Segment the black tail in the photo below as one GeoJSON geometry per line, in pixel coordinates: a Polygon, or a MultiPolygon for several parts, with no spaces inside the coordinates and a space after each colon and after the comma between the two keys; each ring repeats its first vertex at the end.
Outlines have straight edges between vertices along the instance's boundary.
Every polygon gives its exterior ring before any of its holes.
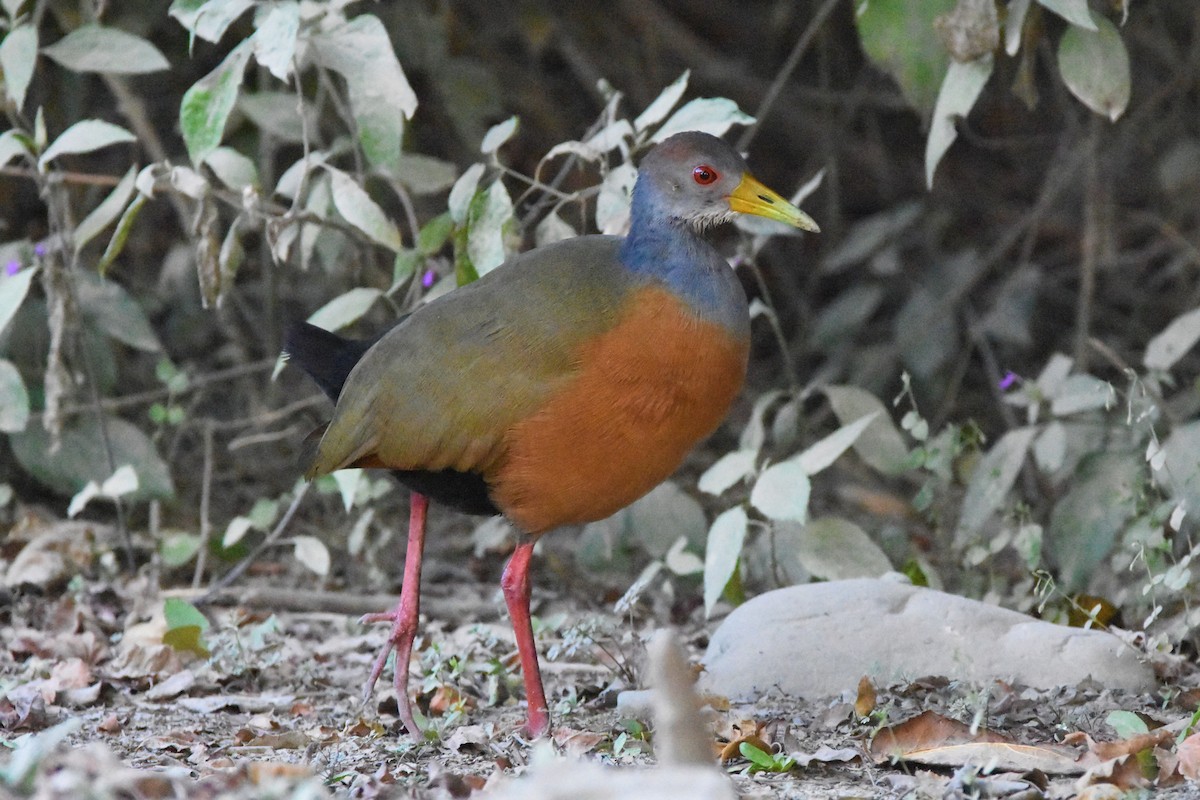
{"type": "Polygon", "coordinates": [[[348,376],[360,359],[380,337],[364,340],[347,339],[306,322],[299,322],[291,326],[285,335],[284,352],[290,360],[294,360],[318,385],[328,397],[336,403],[348,376]]]}

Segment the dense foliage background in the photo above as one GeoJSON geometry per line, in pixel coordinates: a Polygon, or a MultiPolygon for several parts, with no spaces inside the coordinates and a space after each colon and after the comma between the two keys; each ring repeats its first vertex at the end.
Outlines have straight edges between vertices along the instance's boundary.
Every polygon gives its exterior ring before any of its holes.
{"type": "MultiPolygon", "coordinates": [[[[634,163],[671,125],[717,129],[745,150],[759,178],[787,195],[803,187],[821,236],[768,238],[761,228],[719,232],[754,301],[756,342],[750,384],[732,420],[670,484],[630,511],[561,542],[553,571],[585,578],[595,597],[670,586],[674,613],[685,617],[777,584],[902,569],[916,580],[1063,618],[1071,612],[1146,630],[1152,647],[1189,649],[1196,630],[1191,559],[1200,490],[1197,478],[1200,183],[1200,13],[1191,3],[983,2],[819,2],[330,2],[4,0],[5,133],[0,138],[0,261],[0,514],[14,532],[29,515],[80,514],[117,525],[97,571],[153,561],[165,581],[206,583],[270,533],[295,546],[289,581],[344,586],[362,579],[363,565],[395,576],[404,498],[380,475],[322,481],[289,525],[278,524],[297,494],[301,441],[326,413],[323,398],[291,368],[275,374],[283,328],[319,310],[325,325],[371,332],[410,305],[494,266],[507,253],[580,231],[619,230],[634,163]]],[[[437,549],[478,555],[505,548],[504,530],[440,514],[437,549]]]]}

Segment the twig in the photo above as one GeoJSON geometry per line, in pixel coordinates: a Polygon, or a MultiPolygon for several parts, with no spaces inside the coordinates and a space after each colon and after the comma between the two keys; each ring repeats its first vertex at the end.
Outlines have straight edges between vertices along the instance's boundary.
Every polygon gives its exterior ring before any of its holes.
{"type": "Polygon", "coordinates": [[[200,543],[192,581],[192,588],[199,588],[206,565],[207,557],[211,536],[210,502],[213,471],[213,427],[210,421],[206,420],[203,436],[203,466],[200,505],[200,543]]]}
{"type": "Polygon", "coordinates": [[[745,129],[737,141],[736,148],[740,151],[746,151],[758,132],[763,120],[768,116],[786,83],[807,51],[816,34],[837,5],[841,0],[826,0],[819,8],[798,40],[766,92],[755,113],[755,122],[745,129]]]}
{"type": "Polygon", "coordinates": [[[275,527],[254,550],[210,587],[208,591],[197,601],[197,605],[209,604],[217,594],[238,579],[259,556],[275,543],[277,539],[281,536],[295,514],[300,504],[312,485],[309,481],[300,486],[287,510],[275,527]]]}
{"type": "Polygon", "coordinates": [[[1078,370],[1084,373],[1087,369],[1092,314],[1096,287],[1096,279],[1101,247],[1101,216],[1103,203],[1099,157],[1099,143],[1103,122],[1101,116],[1092,114],[1085,147],[1084,208],[1083,230],[1081,245],[1080,282],[1077,298],[1073,353],[1078,370]]]}

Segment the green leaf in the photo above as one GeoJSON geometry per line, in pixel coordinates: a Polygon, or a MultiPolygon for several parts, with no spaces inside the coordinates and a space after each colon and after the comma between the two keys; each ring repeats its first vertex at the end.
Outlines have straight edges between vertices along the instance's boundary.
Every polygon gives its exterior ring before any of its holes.
{"type": "Polygon", "coordinates": [[[829,466],[857,441],[865,430],[881,413],[877,411],[865,415],[851,423],[844,425],[834,432],[809,447],[793,459],[809,476],[815,475],[829,466]]]}
{"type": "Polygon", "coordinates": [[[724,512],[715,519],[709,531],[705,552],[704,583],[704,599],[706,616],[710,615],[736,570],[748,528],[748,520],[745,510],[738,506],[724,512]]]}
{"type": "Polygon", "coordinates": [[[201,538],[197,535],[180,532],[174,532],[164,536],[159,546],[159,554],[164,565],[169,568],[179,567],[191,561],[199,551],[201,544],[201,538]]]}
{"type": "Polygon", "coordinates": [[[77,28],[55,43],[42,49],[45,55],[72,71],[85,73],[92,72],[107,74],[143,74],[166,70],[170,65],[162,53],[151,43],[141,37],[119,29],[92,24],[77,28]]]}
{"type": "Polygon", "coordinates": [[[697,130],[720,137],[734,125],[749,125],[754,123],[754,118],[740,110],[735,102],[727,98],[697,98],[690,101],[673,114],[654,134],[650,141],[659,142],[678,132],[697,130]]]}
{"type": "Polygon", "coordinates": [[[1138,735],[1149,733],[1149,728],[1144,720],[1133,711],[1115,710],[1106,715],[1105,721],[1115,732],[1118,738],[1123,740],[1132,738],[1138,735]]]}
{"type": "Polygon", "coordinates": [[[428,256],[436,254],[443,248],[453,232],[454,226],[453,220],[448,212],[439,215],[428,222],[421,229],[418,236],[418,248],[421,253],[428,256]]]}
{"type": "Polygon", "coordinates": [[[851,521],[834,517],[827,517],[812,520],[804,526],[797,538],[793,555],[804,569],[815,576],[829,580],[836,580],[867,577],[877,578],[892,570],[892,565],[886,555],[861,527],[851,521]]]}
{"type": "Polygon", "coordinates": [[[1058,15],[1073,25],[1091,31],[1097,31],[1096,19],[1089,10],[1088,0],[1037,0],[1040,5],[1058,15]]]}
{"type": "Polygon", "coordinates": [[[960,543],[970,540],[980,531],[991,515],[1007,503],[1009,493],[1020,471],[1037,428],[1030,426],[1012,430],[1005,434],[978,463],[970,477],[959,520],[957,539],[960,543]]]}
{"type": "Polygon", "coordinates": [[[37,32],[33,25],[23,24],[11,30],[0,43],[0,68],[3,72],[5,91],[18,111],[23,107],[27,90],[32,78],[36,64],[38,43],[37,32]]]}
{"type": "Polygon", "coordinates": [[[146,352],[158,352],[162,350],[162,346],[140,305],[120,284],[87,272],[80,272],[76,289],[79,305],[84,319],[109,336],[133,348],[146,352]]]}
{"type": "Polygon", "coordinates": [[[230,25],[247,10],[254,5],[253,0],[176,0],[172,3],[169,13],[194,35],[209,42],[218,42],[230,25]]]}
{"type": "Polygon", "coordinates": [[[690,69],[683,72],[674,82],[665,88],[660,93],[633,122],[634,129],[640,132],[660,122],[677,104],[686,90],[690,77],[690,69]]]}
{"type": "Polygon", "coordinates": [[[910,0],[866,0],[854,4],[858,34],[864,51],[871,61],[895,80],[907,101],[924,117],[930,113],[947,68],[947,55],[934,27],[934,19],[955,9],[955,0],[924,0],[915,3],[910,0]]]}
{"type": "Polygon", "coordinates": [[[29,155],[33,154],[28,136],[16,130],[11,129],[0,133],[0,166],[5,166],[18,156],[29,155]]]}
{"type": "Polygon", "coordinates": [[[785,461],[770,466],[759,476],[752,490],[750,498],[751,504],[770,519],[803,523],[807,520],[809,498],[811,487],[809,475],[802,466],[793,461],[785,461]]]}
{"type": "Polygon", "coordinates": [[[347,174],[331,167],[325,167],[330,175],[333,203],[337,210],[346,221],[377,243],[395,252],[399,252],[403,246],[399,230],[372,199],[366,191],[347,174]]]}
{"type": "Polygon", "coordinates": [[[208,621],[201,612],[189,603],[179,598],[167,598],[164,603],[164,615],[168,628],[163,637],[163,642],[178,651],[190,652],[206,658],[210,653],[203,639],[203,634],[209,627],[208,621]]]}
{"type": "Polygon", "coordinates": [[[476,271],[481,276],[503,263],[507,256],[504,241],[504,232],[513,220],[513,203],[503,183],[497,179],[486,191],[477,194],[468,216],[468,227],[467,252],[476,271]]]}
{"type": "Polygon", "coordinates": [[[364,315],[383,293],[376,289],[365,287],[357,287],[331,300],[311,315],[307,321],[311,324],[329,331],[337,331],[355,322],[364,315]]]}
{"type": "Polygon", "coordinates": [[[192,164],[198,165],[204,162],[208,155],[220,145],[226,123],[237,99],[245,68],[252,53],[252,41],[247,40],[235,47],[215,69],[188,89],[183,98],[180,110],[180,126],[192,164]]]}
{"type": "Polygon", "coordinates": [[[983,88],[992,74],[994,63],[993,55],[989,54],[981,58],[965,63],[952,60],[946,72],[935,106],[926,145],[925,162],[927,186],[932,187],[934,173],[940,161],[957,137],[956,120],[960,117],[965,117],[973,107],[983,88]]]}
{"type": "Polygon", "coordinates": [[[38,167],[43,170],[48,162],[61,155],[87,153],[116,144],[136,141],[136,137],[124,128],[101,120],[92,119],[81,121],[72,125],[47,147],[39,159],[38,167]]]}
{"type": "Polygon", "coordinates": [[[1130,100],[1131,84],[1129,55],[1116,27],[1105,17],[1092,15],[1097,30],[1089,30],[1078,25],[1070,26],[1059,41],[1058,60],[1060,73],[1069,90],[1092,111],[1115,121],[1124,113],[1130,100]]]}
{"type": "Polygon", "coordinates": [[[415,153],[402,153],[396,177],[412,194],[421,195],[440,193],[453,186],[458,176],[457,168],[452,163],[433,157],[415,153]]]}
{"type": "Polygon", "coordinates": [[[364,14],[340,26],[310,38],[313,55],[318,64],[338,73],[345,79],[361,147],[369,162],[394,174],[399,172],[403,129],[402,119],[411,119],[417,107],[417,98],[404,73],[383,24],[375,16],[364,14]]]}
{"type": "Polygon", "coordinates": [[[121,213],[135,190],[135,182],[138,170],[135,164],[126,174],[108,196],[79,223],[73,234],[75,252],[79,253],[87,243],[111,224],[121,213]]]}
{"type": "Polygon", "coordinates": [[[28,422],[29,414],[29,396],[20,374],[15,365],[4,359],[0,359],[0,432],[13,433],[24,430],[28,422]]]}
{"type": "Polygon", "coordinates": [[[830,385],[822,389],[839,421],[844,424],[872,413],[878,414],[853,444],[856,453],[873,468],[888,475],[903,473],[907,469],[908,450],[903,437],[894,425],[883,403],[874,395],[858,387],[850,386],[830,385]]]}
{"type": "Polygon", "coordinates": [[[3,333],[6,327],[11,320],[22,303],[28,291],[33,277],[38,271],[37,266],[19,271],[14,275],[0,275],[0,333],[3,333]]]}
{"type": "Polygon", "coordinates": [[[271,5],[264,16],[257,23],[257,29],[253,37],[256,61],[281,81],[286,82],[292,70],[292,62],[295,55],[300,24],[300,6],[295,0],[285,0],[271,5]]]}
{"type": "Polygon", "coordinates": [[[141,209],[145,204],[147,200],[146,196],[139,193],[133,200],[122,215],[106,248],[97,266],[97,271],[103,277],[114,260],[123,250],[130,231],[141,209]]]}
{"type": "Polygon", "coordinates": [[[1140,453],[1115,451],[1093,454],[1081,461],[1068,491],[1054,507],[1045,536],[1044,551],[1052,563],[1056,565],[1064,593],[1073,593],[1085,587],[1097,567],[1108,557],[1120,532],[1136,512],[1141,487],[1142,461],[1140,453]]]}
{"type": "MultiPolygon", "coordinates": [[[[24,470],[40,483],[59,494],[69,497],[75,495],[90,481],[103,482],[109,475],[107,456],[99,424],[93,414],[74,418],[63,430],[61,447],[51,453],[49,434],[39,425],[28,425],[23,432],[11,434],[10,441],[14,455],[24,470]]],[[[115,464],[131,464],[139,476],[139,489],[132,496],[133,500],[170,499],[174,497],[174,487],[167,467],[157,453],[152,442],[140,429],[119,418],[109,417],[106,423],[115,464]]]]}

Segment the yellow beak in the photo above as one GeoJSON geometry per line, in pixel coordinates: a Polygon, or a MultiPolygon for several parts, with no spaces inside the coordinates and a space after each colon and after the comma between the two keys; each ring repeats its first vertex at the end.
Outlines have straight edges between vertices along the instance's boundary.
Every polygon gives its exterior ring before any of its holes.
{"type": "Polygon", "coordinates": [[[811,217],[778,194],[764,185],[748,173],[744,173],[741,181],[727,198],[730,208],[736,212],[754,215],[782,222],[810,232],[819,232],[819,227],[811,217]]]}

